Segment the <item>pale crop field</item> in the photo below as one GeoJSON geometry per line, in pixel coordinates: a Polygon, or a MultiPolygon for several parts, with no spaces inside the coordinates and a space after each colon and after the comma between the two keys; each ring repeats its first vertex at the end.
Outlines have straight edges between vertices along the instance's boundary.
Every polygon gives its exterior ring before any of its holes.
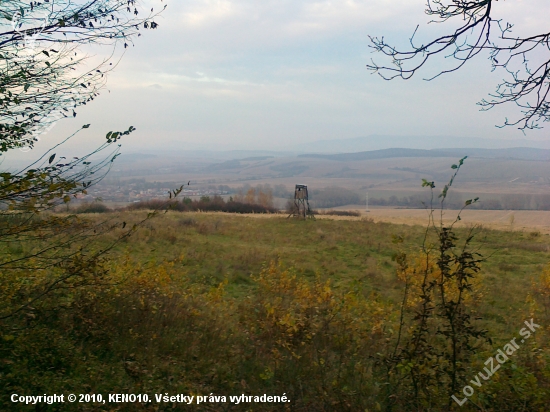
{"type": "MultiPolygon", "coordinates": [[[[542,233],[550,233],[550,211],[539,211],[523,210],[519,211],[501,210],[466,210],[461,213],[462,220],[456,224],[459,226],[468,226],[474,224],[494,229],[505,230],[539,231],[542,233]]],[[[422,225],[426,224],[428,220],[428,210],[422,209],[371,208],[369,212],[364,212],[364,207],[360,208],[353,208],[349,207],[348,210],[362,210],[362,215],[372,219],[376,222],[387,222],[391,223],[415,225],[417,224],[422,225]]],[[[458,211],[452,210],[445,210],[443,216],[444,222],[449,222],[455,219],[458,211]]],[[[440,213],[436,210],[436,219],[440,213]]]]}

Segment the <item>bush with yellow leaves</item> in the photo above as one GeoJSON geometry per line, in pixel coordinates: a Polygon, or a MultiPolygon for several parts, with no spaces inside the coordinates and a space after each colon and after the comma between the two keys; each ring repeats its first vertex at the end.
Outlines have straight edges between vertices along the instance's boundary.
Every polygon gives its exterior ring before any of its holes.
{"type": "Polygon", "coordinates": [[[378,391],[373,382],[372,358],[385,344],[385,337],[391,321],[391,306],[383,302],[376,296],[365,297],[352,291],[343,292],[333,289],[329,281],[323,281],[318,275],[312,283],[297,275],[293,270],[284,268],[279,264],[272,263],[254,278],[258,290],[241,304],[240,324],[255,349],[248,356],[257,376],[264,381],[263,386],[278,392],[286,392],[296,407],[302,406],[314,410],[362,410],[375,403],[378,391]]]}

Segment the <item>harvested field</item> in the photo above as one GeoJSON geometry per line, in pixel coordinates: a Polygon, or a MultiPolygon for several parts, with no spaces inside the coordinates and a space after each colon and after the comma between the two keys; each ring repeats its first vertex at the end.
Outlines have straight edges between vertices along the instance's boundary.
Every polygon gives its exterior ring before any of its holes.
{"type": "MultiPolygon", "coordinates": [[[[477,224],[496,229],[505,230],[539,231],[542,233],[550,233],[550,211],[534,211],[486,210],[464,210],[462,213],[462,221],[457,224],[464,226],[477,224]]],[[[384,222],[413,225],[417,224],[422,225],[426,224],[428,216],[428,210],[424,209],[373,208],[370,208],[370,212],[365,212],[365,206],[348,206],[340,208],[347,210],[357,210],[361,211],[363,217],[367,217],[372,219],[376,222],[384,222]]],[[[456,217],[457,211],[453,210],[444,210],[444,221],[450,221],[456,217]]]]}
{"type": "MultiPolygon", "coordinates": [[[[464,210],[461,215],[463,219],[456,225],[461,226],[481,225],[485,227],[500,230],[539,231],[546,234],[550,234],[550,211],[518,211],[496,210],[464,210]]],[[[377,222],[412,225],[425,225],[428,220],[428,210],[424,209],[382,208],[370,208],[369,212],[365,211],[364,206],[355,205],[341,206],[332,210],[342,210],[357,211],[361,213],[360,217],[350,216],[316,215],[316,219],[345,220],[359,220],[367,218],[377,222]]],[[[247,214],[243,216],[257,218],[284,218],[286,214],[247,214]]],[[[455,219],[458,211],[454,210],[445,210],[443,217],[445,223],[455,219]]],[[[436,211],[437,218],[440,212],[436,211]]]]}

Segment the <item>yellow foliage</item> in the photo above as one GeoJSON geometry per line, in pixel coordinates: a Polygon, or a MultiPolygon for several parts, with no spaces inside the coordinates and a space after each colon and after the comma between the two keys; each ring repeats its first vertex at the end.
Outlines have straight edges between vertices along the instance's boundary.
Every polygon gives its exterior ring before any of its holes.
{"type": "MultiPolygon", "coordinates": [[[[405,283],[408,289],[406,304],[407,307],[416,307],[422,300],[422,285],[432,282],[436,282],[439,286],[433,289],[433,293],[440,294],[442,285],[446,299],[456,301],[459,297],[460,292],[457,279],[452,280],[446,279],[442,276],[441,271],[436,262],[436,258],[433,254],[419,253],[409,259],[410,264],[398,269],[397,274],[398,279],[405,283]]],[[[477,276],[469,279],[472,286],[473,293],[462,294],[461,299],[466,303],[475,303],[479,302],[482,296],[482,283],[480,277],[477,276]]],[[[452,272],[456,271],[458,266],[456,263],[450,267],[452,272]]]]}
{"type": "MultiPolygon", "coordinates": [[[[333,289],[329,281],[323,281],[318,277],[312,282],[299,276],[294,272],[273,262],[254,279],[257,283],[258,289],[254,297],[249,298],[245,312],[245,326],[252,329],[258,341],[272,340],[277,348],[271,352],[275,357],[281,359],[287,357],[299,359],[304,356],[311,357],[310,345],[318,346],[321,340],[330,346],[334,345],[343,350],[356,353],[370,345],[377,345],[373,342],[384,334],[385,328],[391,329],[391,307],[380,302],[376,298],[368,299],[353,292],[342,293],[333,289]]],[[[322,366],[325,362],[322,357],[318,362],[322,366]]]]}
{"type": "Polygon", "coordinates": [[[529,312],[527,315],[532,318],[536,318],[540,317],[540,312],[542,311],[546,320],[544,327],[546,330],[550,331],[550,326],[548,326],[548,321],[550,318],[550,265],[547,265],[543,270],[539,278],[532,284],[533,294],[528,294],[526,300],[529,308],[529,312]]]}
{"type": "Polygon", "coordinates": [[[535,284],[535,288],[537,292],[544,300],[546,304],[550,304],[550,265],[548,265],[543,271],[539,279],[537,284],[535,284]]]}

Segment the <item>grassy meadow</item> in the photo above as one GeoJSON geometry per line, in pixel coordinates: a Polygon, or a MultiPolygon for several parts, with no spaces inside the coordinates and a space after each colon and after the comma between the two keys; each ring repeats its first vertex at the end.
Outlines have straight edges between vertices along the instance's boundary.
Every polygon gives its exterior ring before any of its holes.
{"type": "MultiPolygon", "coordinates": [[[[227,293],[234,297],[240,297],[254,287],[251,277],[273,262],[294,270],[299,277],[308,280],[319,279],[330,282],[333,288],[344,291],[352,290],[368,296],[372,294],[395,303],[401,298],[402,288],[397,279],[394,257],[399,248],[394,241],[395,236],[403,236],[404,244],[400,247],[412,252],[420,249],[425,231],[423,226],[398,225],[381,222],[375,223],[366,218],[346,219],[323,219],[303,221],[286,218],[286,215],[232,215],[221,213],[169,213],[147,223],[113,252],[120,256],[125,256],[142,264],[178,260],[178,266],[192,281],[214,287],[223,282],[227,293]]],[[[500,231],[478,227],[476,231],[475,246],[486,259],[482,266],[481,280],[484,296],[482,307],[495,318],[500,318],[513,329],[515,320],[510,318],[510,309],[526,308],[528,294],[544,269],[550,262],[550,236],[538,232],[500,231]]],[[[133,212],[136,221],[141,214],[133,212]]],[[[458,230],[464,234],[468,229],[458,230]]]]}
{"type": "MultiPolygon", "coordinates": [[[[470,363],[462,365],[465,376],[475,375],[489,356],[518,334],[525,320],[533,318],[541,327],[514,356],[460,408],[444,394],[415,403],[415,392],[406,386],[406,364],[389,371],[384,361],[398,340],[401,307],[406,283],[399,275],[399,256],[419,257],[426,227],[374,222],[365,218],[298,220],[279,215],[233,215],[221,213],[169,212],[146,221],[116,245],[98,265],[102,269],[95,282],[82,287],[56,290],[18,317],[1,321],[12,329],[0,338],[0,402],[3,410],[107,410],[111,411],[228,410],[350,411],[409,410],[543,410],[550,395],[550,369],[548,348],[550,277],[545,271],[550,261],[550,237],[536,232],[499,231],[476,227],[472,248],[484,256],[468,306],[480,328],[487,330],[488,342],[480,339],[470,363]],[[292,401],[284,404],[236,404],[212,401],[196,405],[176,403],[89,404],[24,406],[4,401],[10,393],[131,393],[201,395],[285,395],[292,401]]],[[[130,227],[147,215],[143,210],[84,215],[90,221],[113,219],[130,227]]],[[[98,239],[95,248],[114,240],[123,229],[115,229],[98,239]]],[[[23,253],[27,245],[2,245],[11,254],[23,253]]],[[[458,228],[459,240],[469,235],[468,228],[458,228]]],[[[409,307],[405,318],[413,322],[415,307],[409,307]]],[[[10,296],[25,293],[25,284],[10,296]]],[[[414,328],[404,325],[403,337],[414,328]]],[[[462,384],[456,394],[462,400],[462,384]]],[[[1,286],[8,290],[6,277],[1,286]]]]}

